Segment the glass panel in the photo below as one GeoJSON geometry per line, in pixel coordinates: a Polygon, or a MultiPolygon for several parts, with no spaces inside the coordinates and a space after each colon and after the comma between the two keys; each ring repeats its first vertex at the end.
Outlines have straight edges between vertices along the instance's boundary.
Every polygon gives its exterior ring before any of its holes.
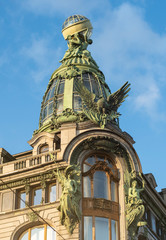
{"type": "Polygon", "coordinates": [[[84,79],[83,82],[84,86],[91,92],[91,89],[89,79],[84,79]]]}
{"type": "Polygon", "coordinates": [[[154,215],[153,214],[152,212],[151,215],[151,221],[152,229],[155,233],[156,231],[156,220],[154,215]]]}
{"type": "Polygon", "coordinates": [[[94,80],[91,81],[92,85],[92,91],[98,98],[100,96],[99,91],[99,87],[98,89],[99,85],[98,87],[98,82],[94,80]]]}
{"type": "Polygon", "coordinates": [[[43,110],[43,113],[42,116],[43,114],[42,119],[44,119],[47,115],[47,105],[43,110]]]}
{"type": "Polygon", "coordinates": [[[84,197],[91,197],[91,181],[89,177],[90,176],[87,176],[83,178],[83,182],[84,192],[84,197]]]}
{"type": "Polygon", "coordinates": [[[57,112],[62,112],[63,106],[63,99],[61,98],[62,99],[58,99],[57,102],[57,112]]]}
{"type": "Polygon", "coordinates": [[[48,115],[50,115],[53,111],[53,102],[50,102],[49,106],[48,107],[48,115]]]}
{"type": "Polygon", "coordinates": [[[89,165],[94,165],[96,162],[95,158],[96,157],[92,156],[88,158],[87,158],[85,162],[91,164],[89,165]]]}
{"type": "Polygon", "coordinates": [[[97,157],[98,161],[104,161],[104,157],[98,156],[97,157]]]}
{"type": "Polygon", "coordinates": [[[114,220],[111,220],[111,237],[112,235],[111,240],[118,240],[118,222],[114,220]]]}
{"type": "Polygon", "coordinates": [[[54,85],[51,91],[49,99],[51,99],[54,95],[55,86],[54,85]]]}
{"type": "Polygon", "coordinates": [[[74,94],[74,110],[81,110],[82,104],[81,98],[79,96],[75,96],[74,94]]]}
{"type": "Polygon", "coordinates": [[[96,238],[94,239],[98,240],[102,240],[101,239],[105,240],[109,240],[109,220],[107,218],[95,217],[95,234],[96,238]]]}
{"type": "Polygon", "coordinates": [[[58,88],[58,93],[59,95],[64,93],[64,80],[61,80],[58,88]]]}
{"type": "Polygon", "coordinates": [[[41,147],[39,152],[42,153],[47,152],[49,150],[49,146],[47,145],[45,145],[41,147]]]}
{"type": "Polygon", "coordinates": [[[39,227],[41,228],[35,228],[31,230],[31,240],[40,240],[38,239],[43,240],[44,240],[44,227],[39,227]]]}
{"type": "Polygon", "coordinates": [[[26,206],[25,203],[22,200],[26,201],[26,193],[25,192],[22,192],[20,193],[20,197],[21,199],[18,200],[20,201],[20,208],[25,208],[26,206]],[[21,199],[23,199],[21,200],[21,199]]]}
{"type": "Polygon", "coordinates": [[[92,240],[92,217],[84,217],[84,240],[92,240]]]}
{"type": "Polygon", "coordinates": [[[103,95],[105,99],[107,98],[106,95],[103,85],[101,85],[103,95]]]}
{"type": "Polygon", "coordinates": [[[26,232],[23,236],[23,238],[22,236],[20,240],[28,240],[28,232],[26,232]]]}
{"type": "Polygon", "coordinates": [[[103,198],[108,199],[108,179],[105,172],[100,171],[96,171],[94,175],[93,181],[94,189],[94,198],[103,198]]]}
{"type": "Polygon", "coordinates": [[[107,163],[110,168],[114,168],[113,167],[112,163],[108,160],[106,160],[107,163]]]}
{"type": "Polygon", "coordinates": [[[115,182],[113,181],[111,181],[111,200],[113,201],[117,201],[117,193],[116,189],[117,187],[115,182]]]}
{"type": "Polygon", "coordinates": [[[56,201],[56,185],[52,185],[50,188],[50,202],[52,202],[56,201]]]}
{"type": "Polygon", "coordinates": [[[47,240],[56,240],[56,233],[51,227],[47,227],[47,240]]]}
{"type": "Polygon", "coordinates": [[[88,172],[86,171],[90,170],[91,167],[88,165],[84,163],[83,168],[83,172],[88,172]]]}
{"type": "Polygon", "coordinates": [[[42,189],[35,189],[34,192],[34,205],[36,205],[41,204],[42,200],[42,189]]]}
{"type": "Polygon", "coordinates": [[[48,102],[46,101],[50,98],[49,97],[51,90],[49,90],[49,93],[48,91],[47,95],[45,99],[45,102],[48,102]]]}

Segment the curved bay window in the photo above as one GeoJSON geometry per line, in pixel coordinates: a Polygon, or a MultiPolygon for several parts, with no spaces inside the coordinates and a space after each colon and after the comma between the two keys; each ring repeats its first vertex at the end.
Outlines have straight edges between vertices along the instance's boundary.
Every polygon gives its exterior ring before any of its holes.
{"type": "Polygon", "coordinates": [[[98,154],[94,154],[86,158],[83,162],[83,175],[82,173],[83,181],[83,213],[84,217],[83,224],[83,240],[97,240],[101,239],[110,240],[118,240],[119,238],[118,224],[119,216],[118,191],[118,182],[119,180],[118,175],[118,171],[116,167],[109,157],[105,155],[98,154]]]}

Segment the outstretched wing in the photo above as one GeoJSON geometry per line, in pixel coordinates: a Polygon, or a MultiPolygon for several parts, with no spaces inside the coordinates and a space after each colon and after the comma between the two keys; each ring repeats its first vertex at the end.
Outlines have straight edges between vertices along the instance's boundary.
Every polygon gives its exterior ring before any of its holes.
{"type": "Polygon", "coordinates": [[[129,85],[130,87],[130,85],[127,81],[120,89],[108,96],[107,101],[111,110],[117,111],[117,110],[121,104],[121,103],[125,101],[125,98],[129,95],[127,94],[130,90],[129,85]]]}
{"type": "Polygon", "coordinates": [[[97,105],[95,101],[94,101],[96,96],[94,95],[96,94],[91,93],[83,84],[81,81],[77,80],[74,81],[74,86],[76,90],[79,94],[82,100],[83,104],[84,107],[86,105],[87,108],[93,110],[91,109],[96,110],[97,110],[97,105]]]}

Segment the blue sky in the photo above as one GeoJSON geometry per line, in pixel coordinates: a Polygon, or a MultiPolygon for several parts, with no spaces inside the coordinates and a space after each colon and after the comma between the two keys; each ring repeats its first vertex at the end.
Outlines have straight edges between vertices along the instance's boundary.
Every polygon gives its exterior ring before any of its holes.
{"type": "Polygon", "coordinates": [[[165,94],[166,90],[166,13],[165,15],[166,4],[166,0],[132,0],[128,1],[116,0],[69,0],[71,1],[63,0],[59,1],[53,0],[12,0],[4,1],[0,0],[0,90],[1,88],[0,101],[1,116],[0,125],[0,147],[4,148],[12,154],[24,151],[31,149],[27,142],[32,136],[33,131],[38,128],[38,123],[42,98],[46,89],[49,79],[53,71],[60,65],[59,61],[63,56],[67,49],[67,45],[61,33],[61,26],[67,17],[74,14],[79,14],[84,15],[90,19],[94,28],[92,37],[93,43],[89,48],[94,58],[105,75],[106,80],[110,87],[112,92],[116,91],[124,82],[129,81],[132,89],[128,98],[119,110],[123,114],[120,118],[120,126],[122,130],[127,132],[136,140],[135,148],[141,161],[144,174],[152,172],[156,179],[158,186],[157,190],[166,187],[166,139],[166,98],[165,94]]]}

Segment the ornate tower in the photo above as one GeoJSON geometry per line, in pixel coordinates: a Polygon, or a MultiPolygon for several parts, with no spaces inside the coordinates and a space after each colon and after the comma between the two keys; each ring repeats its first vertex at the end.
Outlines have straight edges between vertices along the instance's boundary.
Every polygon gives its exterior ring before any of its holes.
{"type": "Polygon", "coordinates": [[[39,128],[35,130],[32,138],[29,142],[33,150],[11,156],[4,149],[0,153],[4,158],[1,170],[2,178],[0,201],[2,224],[0,222],[0,228],[6,229],[6,235],[0,234],[1,240],[36,240],[40,239],[47,240],[60,240],[64,239],[77,240],[94,240],[161,239],[159,238],[149,238],[152,236],[146,222],[149,218],[149,205],[155,217],[156,225],[160,218],[160,228],[156,228],[156,237],[164,237],[165,216],[166,210],[164,201],[155,190],[155,181],[152,175],[143,175],[140,161],[133,146],[134,142],[131,136],[119,128],[119,115],[118,108],[125,99],[130,89],[128,82],[113,94],[110,90],[103,74],[87,49],[88,45],[93,43],[90,38],[92,31],[92,25],[86,17],[79,15],[75,15],[68,18],[64,23],[62,29],[63,35],[69,47],[61,61],[61,66],[52,74],[42,101],[39,124],[39,128]],[[4,199],[10,199],[9,203],[4,199]]]}

